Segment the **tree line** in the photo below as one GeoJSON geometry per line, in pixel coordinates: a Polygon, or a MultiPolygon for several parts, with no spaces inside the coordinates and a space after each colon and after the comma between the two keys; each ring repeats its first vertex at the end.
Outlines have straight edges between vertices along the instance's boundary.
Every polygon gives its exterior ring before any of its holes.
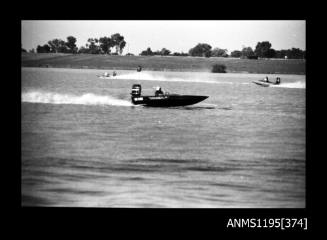
{"type": "Polygon", "coordinates": [[[264,41],[262,42],[258,42],[254,50],[250,47],[243,47],[242,50],[235,50],[228,54],[228,50],[216,47],[212,49],[210,45],[206,43],[200,43],[195,46],[188,51],[188,53],[181,53],[175,52],[171,55],[171,51],[165,48],[159,51],[152,51],[150,47],[140,53],[140,55],[145,56],[153,56],[157,55],[166,56],[184,56],[209,57],[230,57],[251,59],[266,58],[277,58],[300,59],[306,59],[306,52],[298,48],[295,48],[283,50],[277,50],[273,49],[271,43],[268,41],[264,41]]]}
{"type": "Polygon", "coordinates": [[[214,48],[212,51],[212,47],[208,44],[202,43],[197,44],[195,47],[190,49],[189,52],[190,56],[214,57],[226,57],[245,58],[249,59],[268,58],[279,58],[300,59],[304,59],[306,58],[305,54],[306,52],[298,48],[295,48],[283,50],[277,50],[273,49],[271,43],[268,41],[264,41],[262,42],[258,42],[254,50],[250,47],[245,46],[240,50],[234,50],[229,55],[227,49],[214,48]]]}
{"type": "Polygon", "coordinates": [[[278,58],[299,59],[305,59],[306,57],[306,51],[302,50],[298,48],[294,48],[281,50],[277,50],[273,49],[271,43],[268,41],[264,41],[262,42],[258,42],[254,50],[250,47],[243,47],[242,51],[237,50],[233,51],[230,55],[231,57],[244,58],[254,59],[261,58],[278,58]]]}
{"type": "Polygon", "coordinates": [[[195,46],[188,51],[188,53],[176,53],[170,54],[170,51],[164,48],[160,51],[152,52],[150,47],[141,52],[140,55],[147,56],[161,55],[184,56],[210,57],[225,57],[246,58],[250,59],[267,58],[278,58],[301,59],[306,59],[305,54],[306,52],[298,48],[295,48],[283,50],[276,50],[271,48],[272,44],[268,41],[264,41],[262,42],[258,42],[254,50],[250,47],[243,47],[242,50],[235,50],[228,54],[228,50],[217,47],[213,49],[209,44],[205,43],[200,43],[195,46]]]}
{"type": "Polygon", "coordinates": [[[160,49],[162,50],[152,51],[150,47],[149,47],[145,50],[143,51],[138,55],[143,56],[154,56],[158,55],[163,56],[190,56],[188,55],[190,54],[181,52],[182,53],[175,52],[173,53],[169,50],[165,48],[160,49]]]}
{"type": "MultiPolygon", "coordinates": [[[[230,57],[251,59],[266,58],[277,58],[300,59],[306,59],[306,51],[296,48],[277,50],[273,49],[271,44],[268,40],[262,42],[258,42],[255,48],[243,46],[242,50],[235,50],[228,54],[228,49],[218,48],[219,47],[214,48],[206,43],[199,43],[188,51],[188,53],[180,52],[182,53],[176,52],[172,53],[171,51],[165,48],[153,52],[150,47],[143,51],[138,55],[145,56],[185,56],[210,57],[230,57]]],[[[102,54],[121,55],[126,44],[125,37],[117,33],[109,37],[89,38],[84,46],[77,48],[76,43],[76,38],[72,36],[67,37],[66,41],[59,39],[55,39],[48,41],[48,43],[42,46],[38,45],[36,49],[36,53],[70,53],[77,54],[81,53],[92,54],[102,54]],[[111,52],[113,48],[115,51],[111,52]]],[[[22,52],[27,52],[26,50],[22,48],[22,52]]],[[[127,53],[128,56],[134,54],[127,53]]],[[[35,52],[33,48],[31,52],[35,52]]]]}
{"type": "MultiPolygon", "coordinates": [[[[122,54],[123,50],[126,45],[126,41],[125,41],[123,36],[117,33],[108,37],[106,36],[98,38],[89,38],[85,46],[77,47],[76,44],[77,39],[73,36],[68,36],[65,41],[61,39],[54,39],[47,42],[46,44],[37,46],[36,51],[38,53],[69,53],[76,54],[80,53],[97,54],[116,54],[114,55],[122,54]],[[112,49],[116,50],[112,53],[112,49]]],[[[22,52],[26,52],[26,50],[22,48],[22,52]]],[[[33,48],[30,52],[36,52],[33,48]]]]}

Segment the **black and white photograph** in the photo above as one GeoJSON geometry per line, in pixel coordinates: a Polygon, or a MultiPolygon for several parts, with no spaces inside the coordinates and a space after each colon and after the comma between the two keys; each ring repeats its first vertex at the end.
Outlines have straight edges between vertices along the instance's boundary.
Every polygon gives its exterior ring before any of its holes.
{"type": "Polygon", "coordinates": [[[306,209],[306,20],[293,20],[21,20],[21,207],[141,208],[212,208],[223,209],[274,208],[291,209],[306,209]]]}

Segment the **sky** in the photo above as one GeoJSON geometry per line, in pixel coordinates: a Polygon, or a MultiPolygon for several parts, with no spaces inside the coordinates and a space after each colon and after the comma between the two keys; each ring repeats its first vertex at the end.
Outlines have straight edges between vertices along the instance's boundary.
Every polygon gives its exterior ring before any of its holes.
{"type": "Polygon", "coordinates": [[[306,51],[306,33],[305,20],[294,20],[280,21],[282,20],[264,21],[223,21],[219,20],[215,21],[201,20],[178,20],[174,21],[170,20],[162,21],[155,20],[147,21],[141,20],[111,21],[81,21],[27,20],[21,21],[21,35],[22,47],[27,50],[34,48],[36,49],[37,45],[44,45],[50,40],[57,38],[64,40],[69,36],[73,36],[77,39],[76,46],[85,46],[88,38],[99,38],[105,36],[110,37],[112,34],[119,33],[125,38],[126,44],[123,54],[130,53],[137,55],[149,47],[154,51],[160,50],[165,47],[172,52],[182,52],[186,53],[199,43],[206,43],[212,46],[212,48],[220,48],[227,49],[229,53],[235,50],[240,50],[244,47],[251,47],[255,49],[256,43],[264,41],[269,41],[275,50],[298,48],[306,51]]]}

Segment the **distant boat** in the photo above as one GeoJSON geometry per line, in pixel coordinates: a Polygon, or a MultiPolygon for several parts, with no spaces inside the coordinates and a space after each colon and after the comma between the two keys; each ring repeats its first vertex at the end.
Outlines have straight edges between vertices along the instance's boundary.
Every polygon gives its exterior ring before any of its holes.
{"type": "Polygon", "coordinates": [[[132,103],[136,105],[141,105],[155,107],[168,107],[181,106],[192,105],[202,101],[209,97],[208,96],[190,95],[184,95],[174,94],[164,93],[156,94],[153,96],[142,96],[141,93],[141,85],[139,84],[135,84],[132,86],[131,97],[132,103]]]}
{"type": "Polygon", "coordinates": [[[97,74],[98,78],[103,79],[117,79],[117,77],[113,76],[108,76],[98,75],[97,74]]]}
{"type": "Polygon", "coordinates": [[[101,75],[97,75],[98,78],[105,79],[113,79],[113,76],[107,76],[101,75]]]}
{"type": "Polygon", "coordinates": [[[111,79],[115,77],[116,75],[117,77],[117,73],[114,71],[111,76],[109,73],[105,72],[105,73],[101,75],[97,75],[98,78],[105,79],[111,79]]]}
{"type": "Polygon", "coordinates": [[[277,82],[272,82],[265,80],[256,80],[252,82],[254,83],[261,86],[266,87],[268,87],[272,85],[279,85],[280,83],[280,79],[280,78],[278,78],[279,80],[275,81],[277,82]]]}

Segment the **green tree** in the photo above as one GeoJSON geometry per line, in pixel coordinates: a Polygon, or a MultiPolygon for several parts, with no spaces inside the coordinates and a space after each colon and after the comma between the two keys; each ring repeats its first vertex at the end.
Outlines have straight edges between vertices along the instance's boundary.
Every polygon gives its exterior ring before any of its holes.
{"type": "Polygon", "coordinates": [[[68,52],[72,53],[76,53],[77,51],[76,41],[77,41],[75,37],[71,36],[68,36],[67,38],[66,45],[68,49],[68,52]]]}
{"type": "Polygon", "coordinates": [[[123,36],[118,33],[111,35],[111,39],[114,47],[116,47],[116,53],[122,54],[123,48],[125,47],[126,43],[123,36]]]}
{"type": "Polygon", "coordinates": [[[189,54],[187,53],[182,53],[184,52],[178,53],[180,52],[175,52],[174,51],[173,56],[189,56],[189,54]]]}
{"type": "Polygon", "coordinates": [[[274,52],[274,51],[271,50],[271,46],[272,46],[270,42],[268,41],[264,41],[262,42],[258,42],[256,46],[255,51],[254,51],[257,56],[263,58],[270,58],[274,52]]]}
{"type": "Polygon", "coordinates": [[[110,54],[111,50],[112,47],[114,46],[113,43],[112,39],[109,37],[102,37],[99,39],[100,47],[101,49],[104,54],[110,54]]]}
{"type": "Polygon", "coordinates": [[[88,53],[93,54],[99,54],[101,51],[100,47],[98,43],[99,43],[99,40],[96,38],[90,38],[86,41],[90,44],[86,44],[86,46],[88,49],[88,53]]]}
{"type": "Polygon", "coordinates": [[[305,51],[302,50],[298,48],[291,48],[293,49],[289,49],[287,52],[287,57],[290,59],[304,59],[305,57],[305,51]]]}
{"type": "Polygon", "coordinates": [[[208,44],[204,43],[201,43],[197,44],[193,49],[192,47],[189,51],[189,54],[192,56],[209,57],[211,56],[211,49],[212,47],[208,44]]]}
{"type": "Polygon", "coordinates": [[[216,57],[228,57],[228,53],[227,55],[228,50],[226,49],[214,48],[211,53],[211,56],[216,57]]]}
{"type": "Polygon", "coordinates": [[[276,50],[275,54],[275,58],[284,58],[286,55],[286,50],[276,50]]]}
{"type": "Polygon", "coordinates": [[[272,49],[269,49],[266,56],[268,57],[266,58],[274,58],[276,55],[276,50],[275,50],[271,48],[272,49]]]}
{"type": "Polygon", "coordinates": [[[242,52],[241,50],[242,55],[240,56],[245,57],[251,57],[255,56],[255,54],[252,48],[250,47],[243,47],[242,52]]]}
{"type": "Polygon", "coordinates": [[[240,58],[242,56],[242,52],[238,50],[235,50],[231,52],[231,57],[240,58]]]}
{"type": "Polygon", "coordinates": [[[126,45],[126,40],[125,42],[124,40],[120,42],[119,45],[119,54],[121,55],[123,52],[123,50],[126,45]]]}
{"type": "Polygon", "coordinates": [[[49,53],[50,51],[51,50],[49,45],[48,44],[44,44],[43,46],[38,45],[36,50],[38,54],[39,53],[49,53]]]}
{"type": "Polygon", "coordinates": [[[78,53],[81,54],[85,54],[89,53],[89,49],[83,46],[82,46],[78,49],[78,53]]]}
{"type": "Polygon", "coordinates": [[[160,55],[165,56],[169,55],[171,52],[171,51],[165,48],[162,48],[161,52],[160,50],[160,55]]]}
{"type": "Polygon", "coordinates": [[[67,52],[67,48],[66,44],[63,40],[59,39],[52,39],[54,40],[48,41],[48,45],[49,45],[51,50],[49,51],[56,53],[62,53],[67,52]]]}
{"type": "Polygon", "coordinates": [[[150,47],[148,47],[147,50],[142,51],[140,54],[142,56],[151,56],[155,54],[153,53],[150,47]]]}

